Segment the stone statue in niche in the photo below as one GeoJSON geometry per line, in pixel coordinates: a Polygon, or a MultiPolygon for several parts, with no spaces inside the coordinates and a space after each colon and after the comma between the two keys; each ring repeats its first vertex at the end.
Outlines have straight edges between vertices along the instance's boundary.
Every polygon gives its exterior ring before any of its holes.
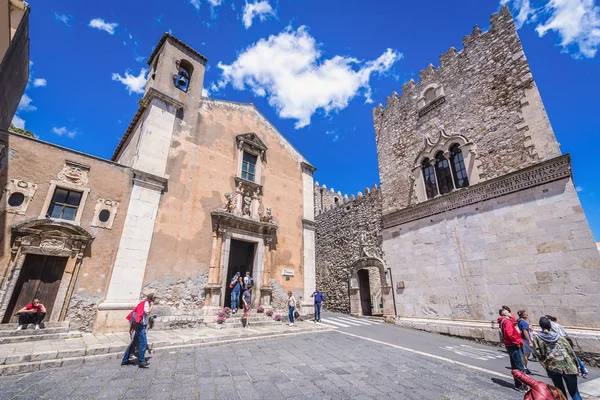
{"type": "Polygon", "coordinates": [[[249,192],[245,192],[247,193],[244,193],[243,202],[242,215],[244,216],[251,217],[251,206],[252,200],[251,195],[249,192]]]}
{"type": "Polygon", "coordinates": [[[233,212],[235,208],[235,202],[232,194],[230,193],[226,193],[225,195],[226,201],[223,207],[223,209],[229,213],[233,213],[233,212]]]}
{"type": "Polygon", "coordinates": [[[265,212],[262,217],[262,222],[273,223],[272,207],[266,207],[265,210],[265,212]]]}

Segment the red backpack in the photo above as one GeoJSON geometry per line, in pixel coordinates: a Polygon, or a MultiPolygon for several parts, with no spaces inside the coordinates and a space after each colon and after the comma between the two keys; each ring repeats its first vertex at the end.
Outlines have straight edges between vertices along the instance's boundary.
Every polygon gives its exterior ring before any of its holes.
{"type": "Polygon", "coordinates": [[[518,370],[512,370],[512,375],[521,382],[529,387],[525,393],[524,400],[568,400],[559,389],[554,386],[546,384],[543,382],[538,381],[530,377],[518,370]]]}

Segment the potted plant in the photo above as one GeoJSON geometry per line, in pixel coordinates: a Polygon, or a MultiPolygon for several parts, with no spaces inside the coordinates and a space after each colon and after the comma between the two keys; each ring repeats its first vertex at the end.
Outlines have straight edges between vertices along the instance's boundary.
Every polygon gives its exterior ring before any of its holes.
{"type": "Polygon", "coordinates": [[[270,309],[266,311],[265,314],[266,316],[271,317],[273,314],[273,310],[270,309]]]}
{"type": "Polygon", "coordinates": [[[281,315],[280,314],[276,314],[273,318],[274,321],[281,321],[282,319],[281,315]]]}
{"type": "Polygon", "coordinates": [[[229,307],[225,307],[220,311],[224,314],[225,318],[227,318],[231,316],[232,311],[229,307]]]}
{"type": "Polygon", "coordinates": [[[220,316],[217,317],[217,322],[218,324],[222,324],[224,323],[226,319],[225,317],[220,315],[220,316]]]}
{"type": "Polygon", "coordinates": [[[263,313],[265,311],[263,306],[261,305],[259,305],[256,310],[258,314],[259,313],[263,313]]]}

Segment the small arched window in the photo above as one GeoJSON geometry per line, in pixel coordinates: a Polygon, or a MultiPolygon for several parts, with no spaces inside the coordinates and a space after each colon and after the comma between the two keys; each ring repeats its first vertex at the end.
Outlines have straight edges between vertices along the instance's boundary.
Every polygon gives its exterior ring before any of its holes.
{"type": "Polygon", "coordinates": [[[469,186],[469,182],[463,156],[462,151],[459,144],[453,144],[450,148],[450,159],[454,177],[455,188],[463,188],[469,186]]]}
{"type": "Polygon", "coordinates": [[[427,198],[430,199],[434,197],[437,193],[437,187],[435,177],[434,167],[431,164],[430,159],[425,158],[422,163],[423,173],[427,198]]]}
{"type": "Polygon", "coordinates": [[[450,192],[454,189],[450,167],[449,163],[442,151],[441,151],[436,154],[436,159],[435,170],[437,177],[439,188],[439,193],[442,195],[450,192]]]}
{"type": "Polygon", "coordinates": [[[188,61],[184,60],[180,60],[178,64],[178,73],[175,77],[174,85],[179,89],[187,93],[189,88],[192,72],[193,74],[193,66],[188,61]]]}
{"type": "Polygon", "coordinates": [[[334,197],[334,201],[335,205],[339,205],[339,199],[338,197],[334,197]]]}

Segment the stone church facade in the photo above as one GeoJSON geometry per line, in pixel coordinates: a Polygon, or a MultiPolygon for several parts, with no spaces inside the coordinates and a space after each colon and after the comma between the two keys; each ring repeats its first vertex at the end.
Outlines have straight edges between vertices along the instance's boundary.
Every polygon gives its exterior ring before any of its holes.
{"type": "MultiPolygon", "coordinates": [[[[555,314],[563,325],[600,329],[600,257],[573,183],[569,155],[561,153],[507,6],[492,17],[490,30],[483,32],[477,27],[463,39],[463,49],[459,52],[452,47],[440,57],[440,67],[430,65],[421,72],[419,82],[410,81],[402,87],[402,94],[388,97],[386,106],[379,105],[373,112],[381,185],[380,193],[369,207],[375,209],[380,200],[381,219],[378,229],[369,213],[344,217],[345,206],[353,202],[330,191],[320,204],[319,189],[314,195],[317,208],[317,283],[326,278],[335,262],[345,272],[348,298],[352,295],[352,267],[337,260],[379,258],[388,274],[381,279],[382,286],[392,286],[394,311],[401,325],[482,339],[490,320],[495,320],[500,305],[527,309],[534,319],[544,314],[555,314]],[[353,243],[333,259],[322,246],[349,240],[353,243]],[[374,257],[359,254],[360,236],[366,237],[374,257]],[[352,225],[356,230],[352,237],[346,235],[344,227],[352,225]]],[[[497,334],[490,329],[485,339],[496,342],[497,334]]]]}
{"type": "Polygon", "coordinates": [[[85,330],[110,331],[126,327],[125,317],[143,293],[154,292],[159,299],[156,314],[189,324],[212,321],[223,306],[229,305],[228,280],[237,272],[251,271],[255,282],[253,304],[282,309],[289,289],[302,303],[302,313],[312,313],[310,295],[315,289],[313,167],[253,105],[201,97],[206,58],[170,34],[163,35],[148,62],[151,70],[139,108],[110,161],[13,134],[0,134],[0,159],[5,188],[1,201],[3,243],[0,256],[0,309],[4,322],[12,322],[14,311],[38,296],[47,304],[49,321],[70,321],[72,326],[85,330]]]}

